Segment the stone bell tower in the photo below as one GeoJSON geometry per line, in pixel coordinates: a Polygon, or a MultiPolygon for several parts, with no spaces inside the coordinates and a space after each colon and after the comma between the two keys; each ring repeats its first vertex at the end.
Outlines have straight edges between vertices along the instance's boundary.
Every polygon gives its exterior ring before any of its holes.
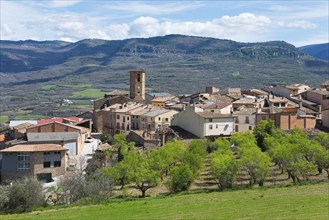
{"type": "Polygon", "coordinates": [[[145,100],[145,71],[143,70],[139,70],[141,71],[130,71],[130,97],[131,99],[140,100],[145,100]]]}

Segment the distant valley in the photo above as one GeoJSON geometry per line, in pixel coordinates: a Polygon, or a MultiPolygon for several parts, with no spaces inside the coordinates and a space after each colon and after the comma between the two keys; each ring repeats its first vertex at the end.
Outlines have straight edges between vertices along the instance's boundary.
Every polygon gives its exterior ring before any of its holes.
{"type": "Polygon", "coordinates": [[[221,88],[229,87],[256,88],[271,84],[276,85],[295,83],[306,83],[312,86],[317,86],[329,78],[328,60],[322,60],[315,58],[292,45],[282,41],[278,41],[259,43],[241,43],[229,40],[178,35],[169,35],[162,37],[155,37],[143,39],[132,39],[111,41],[92,39],[84,40],[73,43],[58,41],[1,41],[0,65],[1,93],[1,109],[10,115],[14,114],[13,110],[20,111],[23,107],[34,114],[60,115],[73,110],[79,112],[90,107],[91,101],[98,95],[114,89],[128,90],[128,71],[136,69],[146,69],[146,86],[149,92],[170,92],[176,94],[191,93],[203,90],[205,86],[210,85],[221,88]],[[76,107],[63,107],[61,101],[64,97],[75,100],[76,107]],[[84,95],[78,94],[82,91],[84,95]]]}

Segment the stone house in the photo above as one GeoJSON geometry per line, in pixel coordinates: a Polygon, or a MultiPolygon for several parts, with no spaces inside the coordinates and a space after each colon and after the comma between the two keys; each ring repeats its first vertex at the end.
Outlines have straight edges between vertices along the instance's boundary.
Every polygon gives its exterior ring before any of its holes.
{"type": "Polygon", "coordinates": [[[306,96],[307,100],[314,102],[320,105],[321,105],[322,109],[328,109],[329,107],[329,91],[324,89],[319,90],[319,89],[315,90],[308,90],[306,96]]]}
{"type": "Polygon", "coordinates": [[[187,106],[185,110],[175,115],[171,125],[177,126],[191,133],[200,138],[207,137],[211,137],[230,136],[234,132],[235,122],[235,116],[228,114],[222,114],[211,112],[204,111],[203,109],[193,106],[187,106]]]}
{"type": "Polygon", "coordinates": [[[68,150],[61,145],[53,144],[20,144],[1,150],[0,152],[2,155],[2,164],[1,181],[4,182],[26,177],[35,177],[42,181],[47,182],[51,182],[53,177],[65,174],[66,170],[66,153],[64,153],[68,150]]]}
{"type": "Polygon", "coordinates": [[[316,117],[311,115],[302,114],[298,111],[298,107],[292,106],[282,108],[274,107],[276,106],[272,106],[270,107],[264,108],[259,110],[256,114],[256,124],[257,124],[262,120],[274,120],[275,122],[276,127],[287,130],[296,128],[303,129],[310,128],[314,128],[316,124],[316,117]]]}
{"type": "Polygon", "coordinates": [[[178,112],[179,111],[161,108],[149,108],[149,111],[148,111],[141,115],[141,125],[140,129],[143,130],[150,130],[154,131],[154,130],[163,128],[168,127],[170,126],[173,118],[178,112]]]}
{"type": "Polygon", "coordinates": [[[233,115],[236,116],[235,121],[235,132],[239,132],[252,131],[254,128],[256,124],[256,108],[241,108],[238,110],[233,112],[233,115]]]}
{"type": "Polygon", "coordinates": [[[57,122],[53,122],[51,123],[33,126],[26,129],[27,137],[28,141],[31,142],[52,143],[63,144],[69,151],[70,155],[74,156],[78,155],[82,152],[86,138],[90,136],[91,132],[90,129],[73,125],[66,124],[57,122]]]}

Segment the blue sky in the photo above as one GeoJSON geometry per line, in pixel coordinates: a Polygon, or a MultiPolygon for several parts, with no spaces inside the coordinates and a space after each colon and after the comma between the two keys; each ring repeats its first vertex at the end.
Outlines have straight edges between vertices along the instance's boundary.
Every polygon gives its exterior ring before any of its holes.
{"type": "Polygon", "coordinates": [[[328,20],[329,0],[297,1],[269,1],[263,0],[251,1],[131,1],[82,0],[0,0],[1,20],[1,40],[24,40],[28,39],[39,40],[60,40],[74,42],[82,39],[93,38],[112,40],[140,37],[162,36],[169,34],[180,34],[228,39],[243,42],[260,42],[276,40],[282,40],[298,46],[329,42],[329,25],[328,20]]]}

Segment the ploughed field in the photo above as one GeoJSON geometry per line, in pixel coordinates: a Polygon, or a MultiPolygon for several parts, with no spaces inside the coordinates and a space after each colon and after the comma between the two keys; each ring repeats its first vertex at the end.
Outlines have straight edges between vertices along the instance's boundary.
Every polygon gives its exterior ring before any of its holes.
{"type": "Polygon", "coordinates": [[[231,191],[229,190],[223,192],[215,191],[191,191],[188,193],[173,195],[161,195],[156,197],[140,198],[126,200],[114,201],[108,204],[84,206],[75,206],[63,208],[47,209],[30,213],[1,216],[1,219],[89,219],[318,219],[329,219],[329,186],[328,182],[315,184],[276,186],[260,188],[245,188],[231,191]]]}

